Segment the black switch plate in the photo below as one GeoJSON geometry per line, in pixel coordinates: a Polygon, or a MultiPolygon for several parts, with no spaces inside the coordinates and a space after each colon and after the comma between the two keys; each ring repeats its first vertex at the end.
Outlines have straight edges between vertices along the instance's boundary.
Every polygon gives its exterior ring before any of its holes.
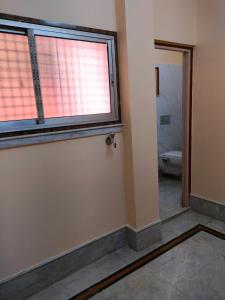
{"type": "Polygon", "coordinates": [[[171,123],[171,115],[161,115],[160,118],[160,125],[170,125],[171,123]]]}

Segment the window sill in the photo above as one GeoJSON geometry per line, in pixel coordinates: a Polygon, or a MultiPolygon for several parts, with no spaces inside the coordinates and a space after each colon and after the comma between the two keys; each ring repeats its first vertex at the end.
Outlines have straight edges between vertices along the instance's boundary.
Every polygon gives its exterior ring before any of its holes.
{"type": "Polygon", "coordinates": [[[0,149],[7,149],[25,146],[41,144],[66,140],[81,138],[102,135],[106,135],[106,134],[122,132],[123,130],[123,124],[117,124],[115,125],[111,125],[99,127],[94,127],[90,128],[67,130],[55,132],[41,133],[30,135],[26,135],[13,137],[1,138],[0,141],[0,149]]]}

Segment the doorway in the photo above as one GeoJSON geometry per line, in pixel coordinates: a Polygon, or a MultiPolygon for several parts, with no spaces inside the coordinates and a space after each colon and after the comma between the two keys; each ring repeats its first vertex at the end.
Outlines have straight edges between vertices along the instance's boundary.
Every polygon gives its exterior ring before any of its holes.
{"type": "Polygon", "coordinates": [[[160,216],[161,220],[165,220],[183,212],[189,207],[191,160],[191,115],[192,93],[192,72],[193,46],[172,43],[161,41],[155,41],[155,61],[156,83],[157,130],[158,146],[159,191],[160,207],[160,216]]]}

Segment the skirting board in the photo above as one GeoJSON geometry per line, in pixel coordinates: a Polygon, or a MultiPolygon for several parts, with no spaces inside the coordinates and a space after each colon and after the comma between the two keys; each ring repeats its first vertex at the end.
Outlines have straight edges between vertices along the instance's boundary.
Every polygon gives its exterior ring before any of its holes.
{"type": "Polygon", "coordinates": [[[195,196],[191,196],[190,199],[190,205],[192,209],[193,210],[208,216],[225,222],[225,205],[223,205],[219,203],[214,202],[204,199],[195,196]]]}
{"type": "Polygon", "coordinates": [[[131,227],[127,227],[127,233],[128,245],[133,249],[137,251],[140,251],[157,242],[162,239],[161,238],[161,222],[159,221],[144,228],[138,231],[131,227]]]}
{"type": "Polygon", "coordinates": [[[130,227],[126,226],[91,242],[71,252],[45,264],[32,270],[18,276],[10,280],[0,284],[0,300],[22,300],[38,292],[43,289],[48,287],[56,282],[102,257],[128,244],[132,248],[137,251],[143,249],[161,239],[161,222],[157,222],[149,226],[137,231],[130,227]]]}

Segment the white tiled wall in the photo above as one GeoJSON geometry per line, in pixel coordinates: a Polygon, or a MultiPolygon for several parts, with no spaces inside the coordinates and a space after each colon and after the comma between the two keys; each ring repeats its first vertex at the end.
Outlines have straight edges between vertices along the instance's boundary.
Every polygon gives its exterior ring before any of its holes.
{"type": "Polygon", "coordinates": [[[157,107],[157,124],[158,146],[158,155],[169,151],[176,150],[181,150],[182,142],[182,71],[183,73],[182,65],[160,64],[156,66],[159,67],[160,81],[160,96],[156,97],[157,107]],[[170,115],[171,121],[170,125],[160,125],[160,115],[170,115]]]}

